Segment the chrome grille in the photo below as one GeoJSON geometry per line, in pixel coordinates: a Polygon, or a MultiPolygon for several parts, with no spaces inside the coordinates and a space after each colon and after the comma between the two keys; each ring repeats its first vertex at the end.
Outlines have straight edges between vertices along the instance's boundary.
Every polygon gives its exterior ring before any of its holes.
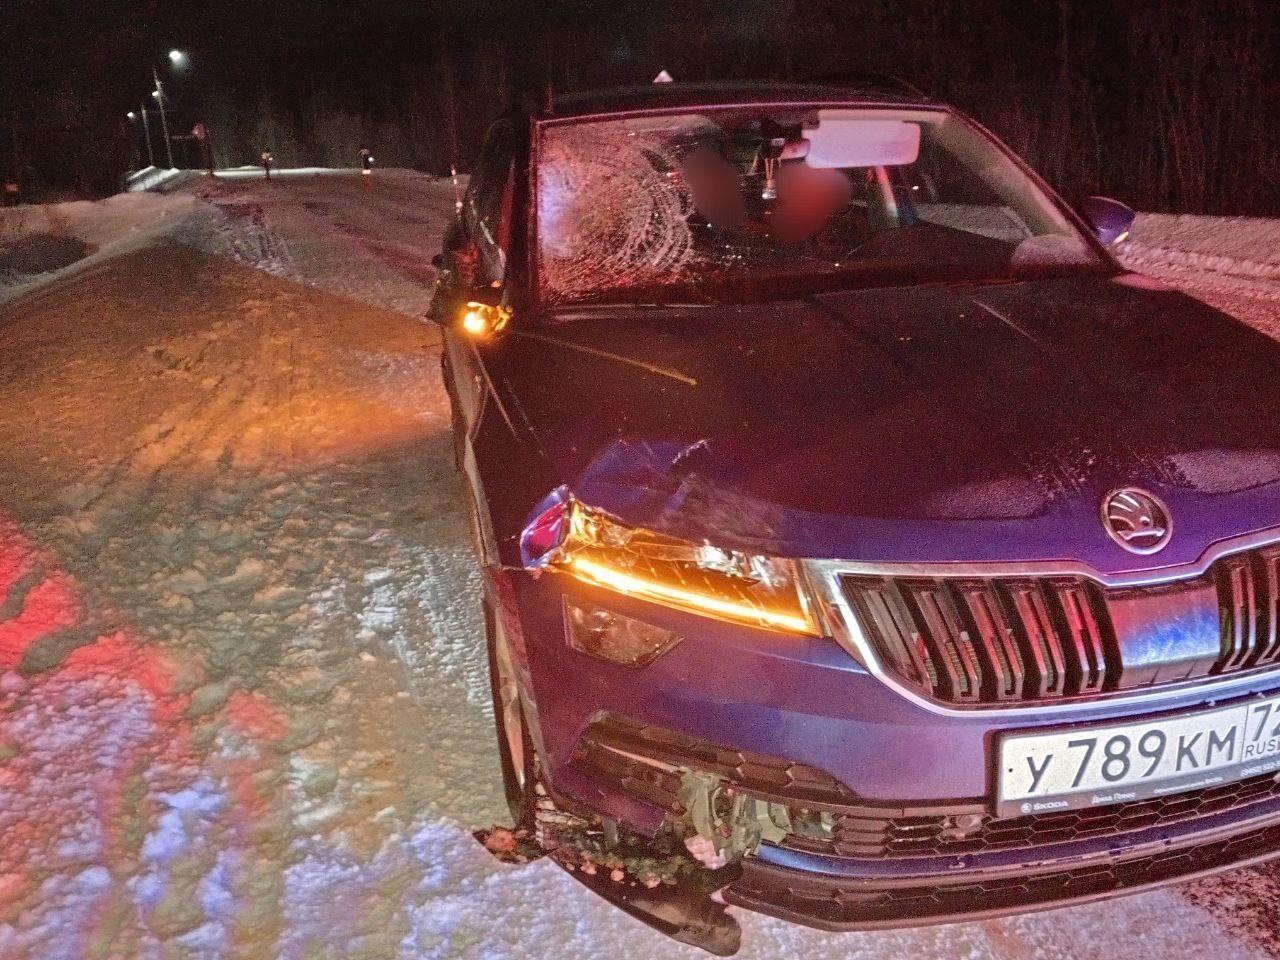
{"type": "Polygon", "coordinates": [[[1220,673],[1273,663],[1280,657],[1280,638],[1277,634],[1277,604],[1280,600],[1280,550],[1270,550],[1226,558],[1217,564],[1217,584],[1222,615],[1223,645],[1218,667],[1220,673]]]}
{"type": "Polygon", "coordinates": [[[1119,671],[1118,658],[1108,662],[1107,618],[1100,588],[1083,580],[1058,578],[986,580],[845,577],[845,593],[885,665],[906,682],[937,699],[964,704],[1054,699],[1103,691],[1111,673],[1119,671]]]}
{"type": "Polygon", "coordinates": [[[962,705],[1048,702],[1260,668],[1280,661],[1280,546],[1226,557],[1213,565],[1207,576],[1145,587],[1107,589],[1085,577],[922,578],[849,575],[841,577],[844,593],[883,666],[900,680],[935,700],[962,705]],[[1169,663],[1152,665],[1149,632],[1165,624],[1185,632],[1170,646],[1169,663]],[[1184,626],[1178,616],[1199,610],[1211,621],[1184,626]],[[1212,621],[1216,593],[1217,619],[1212,621]]]}

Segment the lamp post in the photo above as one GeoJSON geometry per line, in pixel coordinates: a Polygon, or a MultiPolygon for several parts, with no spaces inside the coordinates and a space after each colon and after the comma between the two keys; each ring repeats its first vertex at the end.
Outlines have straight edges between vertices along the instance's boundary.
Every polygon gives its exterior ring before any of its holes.
{"type": "Polygon", "coordinates": [[[169,169],[173,169],[175,165],[172,150],[172,144],[168,127],[164,93],[157,69],[153,63],[152,71],[155,88],[153,94],[159,105],[162,127],[169,169]]]}
{"type": "MultiPolygon", "coordinates": [[[[144,138],[149,166],[155,166],[148,115],[145,101],[140,107],[141,119],[142,119],[144,138]]],[[[126,115],[129,121],[136,122],[139,114],[129,110],[126,115]]]]}
{"type": "MultiPolygon", "coordinates": [[[[172,149],[172,141],[167,120],[167,110],[166,95],[156,66],[154,61],[151,66],[152,77],[154,85],[152,96],[156,101],[160,112],[161,122],[169,168],[173,169],[175,165],[172,149]]],[[[171,49],[166,56],[174,70],[183,70],[189,63],[189,58],[183,50],[171,49]]],[[[147,121],[145,105],[142,109],[144,125],[147,121]]],[[[148,132],[148,145],[150,151],[150,140],[148,132]]]]}

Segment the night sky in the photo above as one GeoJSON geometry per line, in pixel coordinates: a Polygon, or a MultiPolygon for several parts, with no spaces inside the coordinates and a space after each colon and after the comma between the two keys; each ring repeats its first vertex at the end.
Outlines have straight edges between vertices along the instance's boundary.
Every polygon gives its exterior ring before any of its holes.
{"type": "Polygon", "coordinates": [[[1280,214],[1280,3],[1270,0],[779,0],[539,3],[534,0],[277,0],[269,2],[6,0],[0,5],[0,166],[31,194],[99,195],[116,189],[122,171],[140,164],[143,139],[123,116],[149,95],[152,62],[168,83],[177,130],[204,120],[215,138],[219,164],[243,163],[270,146],[284,162],[327,163],[367,142],[393,163],[438,172],[456,158],[465,166],[486,126],[520,87],[571,89],[621,82],[646,82],[664,66],[679,79],[814,77],[843,72],[899,74],[960,105],[994,128],[1070,197],[1103,190],[1151,208],[1280,214]],[[190,53],[191,67],[181,75],[170,72],[165,53],[175,46],[190,53]]]}

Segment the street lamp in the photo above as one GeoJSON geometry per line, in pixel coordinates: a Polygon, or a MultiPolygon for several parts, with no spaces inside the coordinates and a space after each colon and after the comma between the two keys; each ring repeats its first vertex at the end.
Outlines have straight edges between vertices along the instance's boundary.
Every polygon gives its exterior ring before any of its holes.
{"type": "MultiPolygon", "coordinates": [[[[155,167],[154,155],[151,138],[149,123],[145,101],[140,107],[143,126],[144,141],[146,145],[149,166],[155,167]]],[[[133,111],[128,111],[126,115],[130,121],[136,122],[138,114],[133,111]]]]}
{"type": "MultiPolygon", "coordinates": [[[[151,95],[156,99],[159,107],[167,157],[170,170],[175,167],[172,150],[172,143],[167,121],[167,114],[164,90],[157,68],[153,62],[152,67],[152,76],[155,87],[151,95]]],[[[168,58],[173,68],[182,69],[190,62],[184,51],[176,49],[171,49],[168,54],[168,58]]]]}
{"type": "MultiPolygon", "coordinates": [[[[156,63],[152,60],[151,69],[153,88],[150,94],[159,110],[166,154],[169,168],[174,169],[175,165],[172,148],[172,139],[168,124],[168,107],[167,98],[156,63]]],[[[168,51],[167,58],[175,71],[185,70],[190,64],[190,59],[185,51],[175,48],[168,51]]],[[[154,165],[147,108],[144,100],[140,110],[148,148],[148,155],[154,165]]],[[[130,110],[126,115],[131,122],[137,119],[137,114],[130,110]]]]}
{"type": "Polygon", "coordinates": [[[159,106],[163,133],[169,169],[173,169],[175,165],[172,152],[172,144],[167,121],[167,115],[163,90],[157,69],[153,64],[152,71],[155,88],[152,93],[153,97],[157,100],[159,106]]]}

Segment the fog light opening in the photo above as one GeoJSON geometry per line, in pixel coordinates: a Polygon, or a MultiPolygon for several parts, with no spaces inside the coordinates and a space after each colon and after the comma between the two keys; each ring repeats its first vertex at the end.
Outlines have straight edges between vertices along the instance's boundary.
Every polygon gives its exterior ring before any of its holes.
{"type": "Polygon", "coordinates": [[[781,812],[788,820],[787,834],[800,838],[828,842],[834,839],[836,818],[830,811],[822,811],[799,807],[790,807],[770,802],[770,809],[781,807],[781,812]]]}
{"type": "Polygon", "coordinates": [[[646,665],[679,643],[682,637],[674,632],[619,614],[595,604],[581,604],[566,598],[564,603],[566,632],[569,644],[574,649],[591,656],[626,666],[637,667],[646,665]]]}

